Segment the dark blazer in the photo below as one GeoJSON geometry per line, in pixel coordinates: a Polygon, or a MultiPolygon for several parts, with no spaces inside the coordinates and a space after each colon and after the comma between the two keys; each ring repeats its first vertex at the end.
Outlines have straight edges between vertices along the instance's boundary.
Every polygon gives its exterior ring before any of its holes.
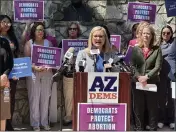
{"type": "Polygon", "coordinates": [[[159,72],[161,68],[162,60],[162,56],[161,49],[157,46],[153,46],[150,52],[149,53],[148,57],[146,59],[144,58],[142,48],[141,48],[137,46],[135,46],[132,51],[131,62],[132,65],[135,71],[135,73],[134,77],[135,81],[137,81],[137,77],[139,76],[143,76],[147,74],[149,78],[147,82],[148,83],[155,83],[159,81],[159,72]]]}
{"type": "Polygon", "coordinates": [[[14,64],[13,60],[13,56],[11,51],[9,41],[8,43],[7,39],[0,37],[0,75],[5,74],[8,76],[10,73],[13,67],[13,62],[14,64]]]}

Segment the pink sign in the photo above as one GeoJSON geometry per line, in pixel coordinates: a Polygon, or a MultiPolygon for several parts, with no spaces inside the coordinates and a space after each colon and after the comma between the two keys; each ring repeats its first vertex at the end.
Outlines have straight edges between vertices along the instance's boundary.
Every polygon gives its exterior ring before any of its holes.
{"type": "Polygon", "coordinates": [[[120,54],[121,46],[121,35],[111,35],[110,38],[111,44],[114,45],[115,45],[119,52],[120,54]]]}
{"type": "Polygon", "coordinates": [[[94,103],[96,104],[90,103],[79,103],[78,106],[78,114],[77,131],[126,131],[127,111],[127,109],[126,104],[106,104],[94,103]]]}

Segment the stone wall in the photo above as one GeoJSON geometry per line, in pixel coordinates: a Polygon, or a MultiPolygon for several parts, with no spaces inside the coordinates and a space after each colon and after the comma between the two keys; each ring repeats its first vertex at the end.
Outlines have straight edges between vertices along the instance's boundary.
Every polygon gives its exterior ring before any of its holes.
{"type": "MultiPolygon", "coordinates": [[[[85,4],[89,5],[93,10],[94,11],[93,16],[93,21],[88,23],[86,22],[80,22],[82,32],[81,37],[86,38],[87,38],[92,27],[96,26],[94,25],[106,24],[112,35],[113,34],[118,34],[122,36],[122,48],[123,50],[126,46],[131,37],[131,28],[134,23],[132,23],[126,22],[127,16],[127,4],[129,1],[131,2],[136,0],[84,0],[85,4]]],[[[48,33],[56,37],[59,44],[63,38],[67,38],[66,33],[67,22],[64,22],[60,21],[63,17],[63,9],[69,6],[70,2],[70,0],[45,0],[45,20],[46,28],[48,33]]],[[[29,112],[26,86],[25,79],[19,81],[16,96],[16,104],[15,111],[13,119],[13,123],[16,124],[20,124],[23,122],[29,122],[29,112]]],[[[167,24],[170,24],[173,28],[175,33],[175,25],[176,27],[175,18],[173,17],[167,17],[164,1],[165,0],[150,0],[153,1],[149,3],[153,3],[157,4],[157,10],[156,23],[154,26],[156,30],[157,37],[159,37],[160,31],[163,26],[167,24]]],[[[11,0],[1,0],[0,6],[1,6],[0,10],[1,14],[6,14],[12,17],[13,15],[13,9],[12,5],[13,5],[11,0]]],[[[17,37],[20,39],[20,37],[25,26],[25,23],[14,23],[14,27],[16,32],[17,37]]],[[[23,45],[21,45],[21,49],[23,49],[23,45]]],[[[22,51],[21,54],[23,54],[22,51]]]]}

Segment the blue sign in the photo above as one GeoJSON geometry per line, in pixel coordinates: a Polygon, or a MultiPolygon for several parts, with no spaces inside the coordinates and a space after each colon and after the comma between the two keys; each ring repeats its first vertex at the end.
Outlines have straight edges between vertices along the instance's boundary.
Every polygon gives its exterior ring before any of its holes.
{"type": "Polygon", "coordinates": [[[22,58],[15,58],[14,61],[14,66],[12,70],[9,75],[10,80],[13,76],[14,77],[18,78],[32,76],[32,66],[30,57],[26,57],[22,58]]]}
{"type": "Polygon", "coordinates": [[[167,17],[169,17],[176,16],[176,0],[165,0],[165,4],[167,13],[167,17]]]}

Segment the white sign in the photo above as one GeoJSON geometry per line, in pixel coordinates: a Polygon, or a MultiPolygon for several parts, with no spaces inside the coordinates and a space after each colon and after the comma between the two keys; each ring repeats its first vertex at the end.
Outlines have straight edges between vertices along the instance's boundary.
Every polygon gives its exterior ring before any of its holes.
{"type": "Polygon", "coordinates": [[[89,73],[88,74],[88,87],[87,102],[90,103],[118,103],[119,83],[119,73],[103,73],[91,72],[89,73]]]}
{"type": "Polygon", "coordinates": [[[172,98],[175,99],[175,93],[176,95],[175,91],[175,86],[176,88],[175,84],[176,86],[176,82],[171,82],[172,94],[172,98]]]}
{"type": "Polygon", "coordinates": [[[157,92],[157,86],[154,84],[146,84],[146,86],[144,88],[140,82],[136,82],[136,89],[140,90],[144,90],[153,92],[157,92]]]}

